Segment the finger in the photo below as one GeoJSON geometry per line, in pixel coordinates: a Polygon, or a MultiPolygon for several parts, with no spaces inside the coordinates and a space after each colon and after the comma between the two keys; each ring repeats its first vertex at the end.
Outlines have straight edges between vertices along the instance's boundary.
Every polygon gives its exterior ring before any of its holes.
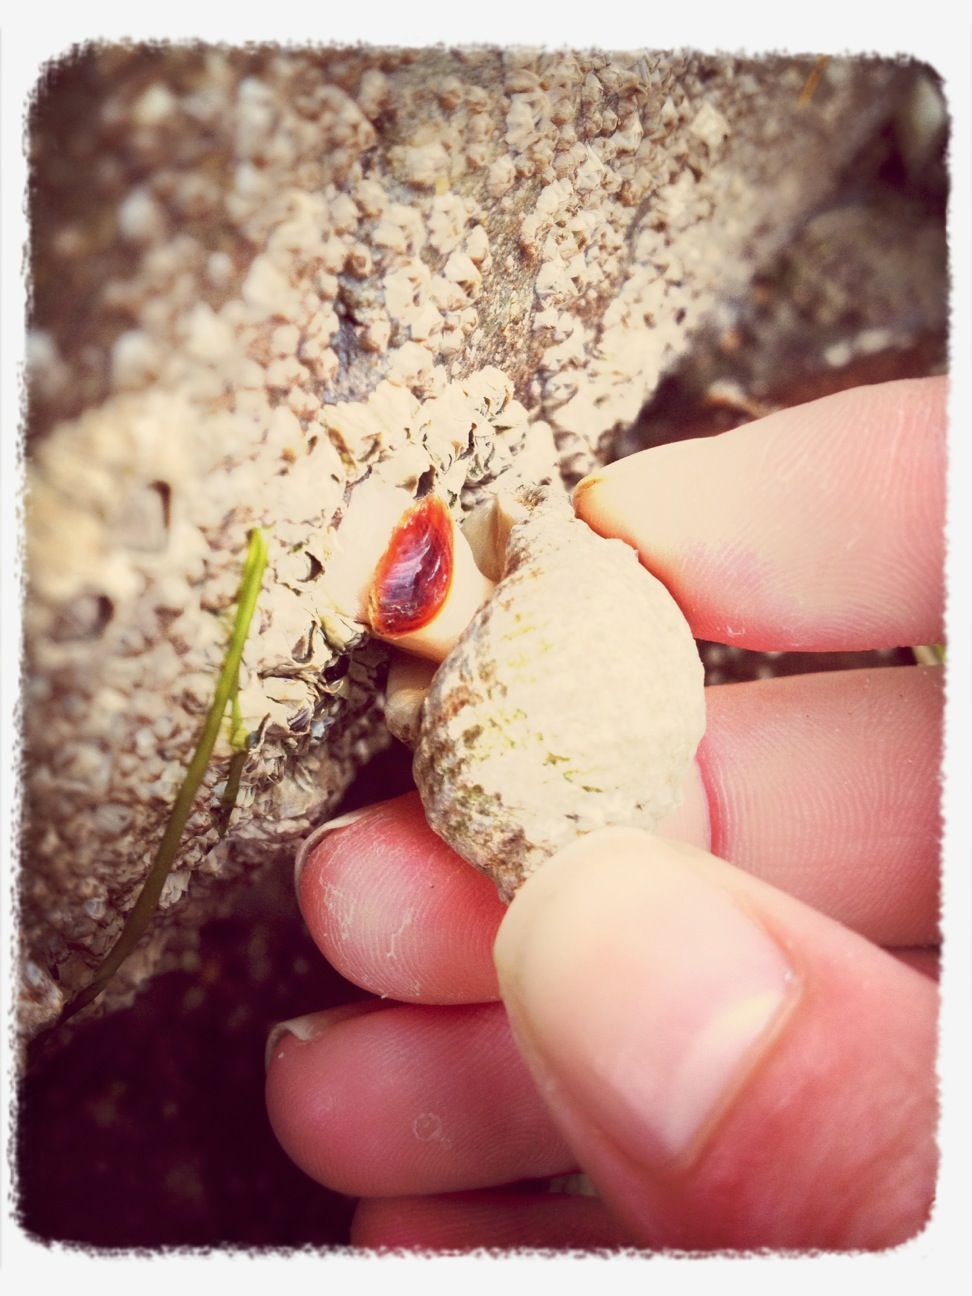
{"type": "Polygon", "coordinates": [[[357,1247],[420,1250],[424,1251],[490,1249],[514,1249],[597,1250],[630,1247],[630,1235],[611,1217],[603,1203],[590,1197],[550,1193],[502,1191],[480,1191],[453,1195],[366,1200],[360,1202],[353,1219],[350,1241],[357,1247]]]}
{"type": "Polygon", "coordinates": [[[711,850],[883,945],[922,945],[936,942],[939,908],[939,873],[942,671],[937,668],[904,667],[795,676],[708,689],[707,730],[697,756],[706,788],[711,850]]]}
{"type": "Polygon", "coordinates": [[[666,584],[682,608],[697,637],[762,650],[848,650],[939,642],[942,637],[946,398],[945,378],[898,381],[844,392],[777,413],[714,438],[684,441],[651,449],[612,464],[580,483],[575,496],[576,511],[599,533],[622,538],[639,550],[644,565],[666,584]]]}
{"type": "Polygon", "coordinates": [[[939,981],[940,969],[940,955],[937,949],[929,947],[912,947],[908,948],[892,948],[887,951],[904,964],[935,982],[939,981]]]}
{"type": "Polygon", "coordinates": [[[267,1109],[276,1137],[294,1162],[319,1183],[353,1196],[401,1196],[493,1186],[517,1180],[569,1173],[575,1168],[572,1155],[554,1127],[517,1052],[501,1004],[466,1007],[395,1006],[333,1021],[325,1015],[320,1031],[312,1020],[273,1038],[266,1088],[267,1109]]]}
{"type": "MultiPolygon", "coordinates": [[[[938,910],[939,769],[941,738],[941,671],[916,667],[797,676],[707,689],[707,731],[699,755],[705,793],[688,781],[684,806],[664,832],[703,845],[884,945],[930,944],[935,940],[938,910]]],[[[310,932],[325,956],[345,977],[371,991],[404,1001],[480,1002],[498,995],[490,948],[504,911],[491,882],[457,857],[427,826],[416,793],[371,808],[347,827],[325,834],[307,854],[298,885],[300,907],[310,932]]]]}
{"type": "Polygon", "coordinates": [[[700,1248],[801,1247],[840,1249],[887,1247],[914,1235],[926,1220],[935,1187],[935,1039],[937,996],[933,983],[834,922],[705,852],[627,829],[594,833],[554,857],[523,885],[504,920],[495,948],[501,984],[516,1036],[555,1119],[609,1206],[643,1244],[700,1248]]]}
{"type": "Polygon", "coordinates": [[[324,835],[307,854],[298,877],[298,902],[311,935],[330,963],[348,980],[376,993],[407,1002],[450,1003],[494,1001],[499,995],[490,951],[504,908],[490,879],[463,861],[429,828],[416,793],[374,806],[346,826],[324,835]]]}
{"type": "MultiPolygon", "coordinates": [[[[374,993],[400,1001],[434,1004],[487,1002],[499,998],[491,948],[505,909],[491,880],[461,859],[429,827],[416,792],[353,813],[311,837],[300,852],[297,880],[298,901],[310,934],[332,966],[348,980],[374,993]]],[[[702,783],[695,771],[686,783],[684,808],[668,821],[686,840],[706,841],[702,783]]]]}

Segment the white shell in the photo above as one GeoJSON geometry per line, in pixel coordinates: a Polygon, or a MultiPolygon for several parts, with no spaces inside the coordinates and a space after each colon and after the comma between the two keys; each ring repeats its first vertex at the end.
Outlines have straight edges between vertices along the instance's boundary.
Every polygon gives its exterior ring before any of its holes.
{"type": "Polygon", "coordinates": [[[565,501],[544,500],[511,534],[505,576],[436,674],[424,704],[413,772],[431,825],[461,856],[493,877],[504,899],[549,855],[587,832],[612,824],[653,829],[677,804],[685,775],[704,730],[703,669],[691,631],[668,590],[642,567],[634,551],[621,541],[603,539],[571,515],[565,501]]]}

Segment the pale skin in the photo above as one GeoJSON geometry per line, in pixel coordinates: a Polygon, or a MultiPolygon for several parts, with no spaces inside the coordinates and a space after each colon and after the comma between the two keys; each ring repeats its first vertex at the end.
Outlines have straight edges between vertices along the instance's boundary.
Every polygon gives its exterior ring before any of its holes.
{"type": "MultiPolygon", "coordinates": [[[[319,1182],[360,1198],[352,1236],[358,1247],[472,1247],[885,1248],[918,1233],[927,1218],[935,1188],[938,859],[942,671],[916,666],[803,675],[707,689],[707,730],[679,813],[655,836],[616,828],[586,838],[544,864],[505,908],[491,885],[430,833],[414,794],[375,806],[307,851],[297,886],[301,911],[321,952],[374,999],[306,1019],[271,1040],[267,1086],[269,1118],[288,1155],[319,1182]],[[536,1181],[584,1169],[599,1198],[546,1192],[536,1181]]],[[[629,541],[677,598],[696,636],[756,650],[852,650],[943,641],[944,378],[863,388],[763,419],[713,440],[679,443],[625,459],[581,486],[574,504],[594,530],[629,541]]]]}

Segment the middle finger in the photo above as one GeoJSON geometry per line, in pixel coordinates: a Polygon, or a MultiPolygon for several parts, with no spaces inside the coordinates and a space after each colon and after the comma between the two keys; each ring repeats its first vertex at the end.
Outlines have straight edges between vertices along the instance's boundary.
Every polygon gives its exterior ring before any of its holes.
{"type": "MultiPolygon", "coordinates": [[[[702,844],[885,946],[926,945],[935,941],[938,906],[939,767],[941,736],[941,670],[903,667],[826,673],[712,687],[707,690],[707,731],[698,755],[695,793],[664,831],[702,844]]],[[[409,1002],[440,1003],[482,1002],[498,996],[490,950],[504,910],[491,881],[459,859],[427,826],[416,793],[370,808],[357,821],[324,836],[306,854],[297,889],[303,916],[319,948],[345,977],[371,991],[409,1002]]]]}

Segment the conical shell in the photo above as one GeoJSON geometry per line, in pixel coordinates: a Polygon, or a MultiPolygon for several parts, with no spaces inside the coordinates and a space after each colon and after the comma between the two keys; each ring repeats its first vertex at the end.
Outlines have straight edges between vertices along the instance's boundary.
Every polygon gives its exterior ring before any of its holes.
{"type": "Polygon", "coordinates": [[[677,805],[682,784],[704,728],[703,669],[691,631],[668,590],[642,567],[635,552],[621,541],[602,539],[575,517],[564,499],[543,497],[511,532],[504,577],[438,670],[424,703],[413,771],[431,827],[465,859],[492,876],[505,900],[548,855],[586,833],[609,824],[653,828],[677,805]]]}

